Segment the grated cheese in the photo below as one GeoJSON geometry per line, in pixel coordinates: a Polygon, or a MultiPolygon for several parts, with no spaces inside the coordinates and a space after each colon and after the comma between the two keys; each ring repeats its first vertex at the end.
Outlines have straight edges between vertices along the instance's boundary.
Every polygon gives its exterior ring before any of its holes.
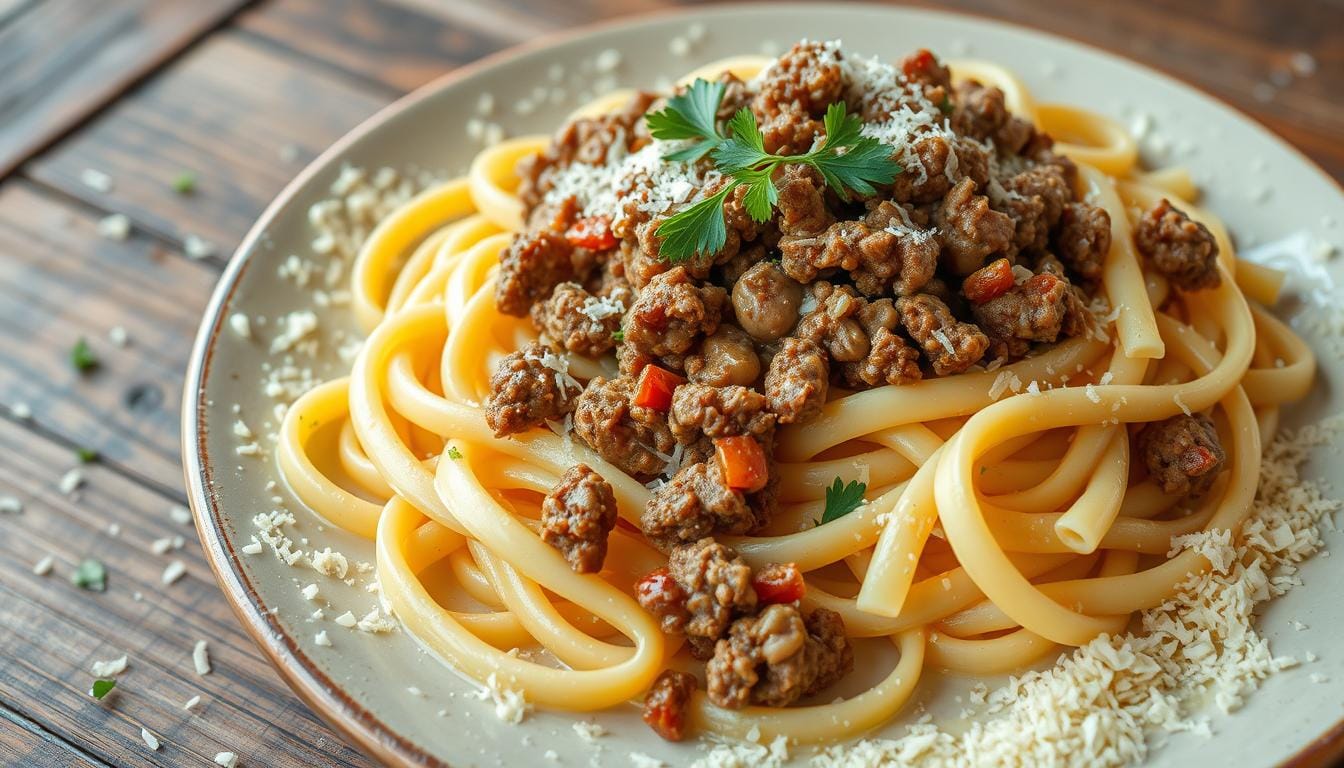
{"type": "Polygon", "coordinates": [[[232,752],[224,751],[216,754],[213,759],[216,764],[225,768],[236,768],[238,761],[237,755],[232,752]]]}
{"type": "Polygon", "coordinates": [[[179,560],[174,560],[167,565],[161,575],[161,582],[165,585],[172,585],[177,581],[185,574],[186,570],[185,564],[179,560]]]}
{"type": "Polygon", "coordinates": [[[160,743],[157,737],[146,728],[142,726],[140,732],[142,740],[151,751],[157,751],[160,747],[160,743]]]}
{"type": "Polygon", "coordinates": [[[32,568],[32,574],[39,576],[46,576],[52,571],[54,564],[54,557],[51,555],[46,555],[36,562],[32,568]]]}
{"type": "Polygon", "coordinates": [[[499,681],[496,673],[492,672],[487,678],[486,685],[478,694],[479,699],[493,701],[495,715],[501,721],[513,724],[518,724],[522,722],[531,708],[522,693],[503,686],[499,681]]]}
{"type": "Polygon", "coordinates": [[[207,640],[200,640],[195,643],[192,653],[192,657],[195,670],[197,674],[203,676],[209,674],[212,670],[208,652],[207,640]]]}
{"type": "Polygon", "coordinates": [[[94,677],[101,678],[108,678],[113,677],[125,671],[128,661],[128,657],[124,655],[119,658],[101,661],[95,660],[91,666],[91,673],[94,677]]]}
{"type": "Polygon", "coordinates": [[[317,646],[326,647],[331,647],[332,643],[326,631],[322,630],[317,633],[314,638],[314,642],[317,646]]]}
{"type": "Polygon", "coordinates": [[[191,711],[200,703],[201,699],[200,695],[194,695],[183,704],[183,710],[191,711]]]}

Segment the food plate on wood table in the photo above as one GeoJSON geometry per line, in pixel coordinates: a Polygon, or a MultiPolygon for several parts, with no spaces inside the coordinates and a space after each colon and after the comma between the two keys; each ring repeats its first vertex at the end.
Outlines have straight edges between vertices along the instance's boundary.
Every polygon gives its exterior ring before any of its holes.
{"type": "Polygon", "coordinates": [[[787,5],[698,11],[606,25],[494,57],[430,85],[379,113],[318,159],[268,209],[234,257],[203,322],[188,379],[184,423],[188,483],[208,555],[239,616],[297,692],[362,748],[392,765],[1033,765],[1326,764],[1344,745],[1344,661],[1336,649],[1344,608],[1333,594],[1336,492],[1340,328],[1334,247],[1344,236],[1344,191],[1258,124],[1193,89],[1130,62],[1037,32],[958,15],[856,6],[787,5]]]}

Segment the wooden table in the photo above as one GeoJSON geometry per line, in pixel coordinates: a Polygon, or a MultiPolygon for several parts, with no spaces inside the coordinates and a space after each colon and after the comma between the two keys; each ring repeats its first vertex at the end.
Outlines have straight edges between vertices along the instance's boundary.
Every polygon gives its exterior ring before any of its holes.
{"type": "MultiPolygon", "coordinates": [[[[0,496],[19,500],[23,509],[0,514],[0,765],[208,765],[218,751],[234,751],[250,766],[365,765],[370,761],[347,746],[291,694],[242,632],[210,577],[190,526],[172,520],[171,509],[185,503],[179,459],[178,412],[182,375],[201,310],[225,260],[260,210],[310,158],[378,107],[466,61],[549,32],[609,17],[665,8],[663,0],[65,0],[0,0],[0,339],[0,496]],[[124,655],[131,661],[104,704],[89,698],[90,663],[124,655]],[[107,592],[79,590],[68,578],[77,563],[90,555],[107,564],[107,592]],[[99,235],[99,221],[113,212],[129,216],[132,235],[120,242],[99,235]],[[82,467],[84,486],[71,495],[59,486],[83,447],[99,457],[82,467]],[[101,364],[83,375],[71,365],[70,349],[85,337],[101,364]],[[207,638],[214,672],[200,677],[192,664],[192,645],[207,638]],[[163,569],[178,559],[187,575],[169,586],[162,583],[163,569]],[[186,170],[195,174],[195,189],[184,195],[174,184],[186,170]],[[163,742],[155,753],[140,738],[143,725],[163,742]],[[216,247],[210,256],[186,246],[198,237],[216,247]],[[37,576],[33,565],[50,554],[52,572],[37,576]],[[202,699],[190,713],[182,705],[194,695],[202,699]]],[[[1258,118],[1344,180],[1344,2],[1334,0],[1185,2],[1181,0],[1021,3],[1010,0],[926,2],[1008,19],[1109,48],[1202,86],[1258,118]]]]}

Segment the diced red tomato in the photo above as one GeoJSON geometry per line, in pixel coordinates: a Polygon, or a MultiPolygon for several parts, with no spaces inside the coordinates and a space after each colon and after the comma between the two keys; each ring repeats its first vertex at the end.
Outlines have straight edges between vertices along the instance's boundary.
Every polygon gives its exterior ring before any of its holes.
{"type": "Polygon", "coordinates": [[[1217,463],[1217,457],[1204,447],[1200,446],[1194,446],[1180,457],[1180,467],[1185,474],[1190,477],[1199,477],[1209,472],[1217,463]]]}
{"type": "Polygon", "coordinates": [[[684,602],[685,598],[684,591],[671,575],[668,567],[662,567],[648,573],[635,584],[636,597],[641,606],[649,607],[684,602]]]}
{"type": "Polygon", "coordinates": [[[982,304],[1007,292],[1014,286],[1014,277],[1011,265],[1006,258],[1001,258],[970,274],[962,283],[962,293],[973,303],[982,304]]]}
{"type": "Polygon", "coordinates": [[[764,487],[768,480],[768,466],[764,452],[760,444],[752,436],[741,435],[714,439],[716,460],[728,487],[745,492],[754,492],[764,487]]]}
{"type": "Polygon", "coordinates": [[[933,53],[927,49],[920,49],[905,58],[902,62],[901,67],[904,75],[909,79],[913,80],[918,79],[921,74],[929,72],[935,68],[938,63],[933,53]]]}
{"type": "Polygon", "coordinates": [[[604,251],[614,248],[618,242],[611,230],[611,223],[609,218],[605,216],[590,217],[578,219],[565,233],[565,238],[574,246],[597,251],[604,251]]]}
{"type": "Polygon", "coordinates": [[[1027,280],[1024,284],[1026,290],[1042,294],[1047,293],[1053,290],[1057,284],[1061,282],[1060,278],[1053,274],[1046,272],[1035,275],[1027,280]]]}
{"type": "Polygon", "coordinates": [[[648,364],[640,371],[632,403],[637,406],[665,413],[670,409],[674,390],[686,380],[682,377],[656,365],[648,364]]]}
{"type": "Polygon", "coordinates": [[[760,569],[755,573],[752,584],[760,604],[791,603],[802,599],[805,594],[806,588],[801,572],[794,563],[781,564],[771,563],[760,569]]]}

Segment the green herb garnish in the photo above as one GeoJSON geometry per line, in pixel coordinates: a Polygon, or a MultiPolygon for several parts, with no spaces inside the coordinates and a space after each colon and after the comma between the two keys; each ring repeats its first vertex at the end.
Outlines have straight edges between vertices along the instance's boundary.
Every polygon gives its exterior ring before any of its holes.
{"type": "Polygon", "coordinates": [[[116,681],[113,679],[95,679],[92,684],[90,694],[95,699],[101,700],[116,687],[116,681]]]}
{"type": "Polygon", "coordinates": [[[81,463],[91,463],[95,461],[99,458],[99,452],[93,449],[81,447],[77,449],[77,455],[81,463]]]}
{"type": "Polygon", "coordinates": [[[738,185],[748,187],[742,203],[753,220],[763,223],[769,220],[779,196],[771,176],[781,165],[804,164],[816,169],[843,200],[875,194],[874,184],[889,184],[902,169],[891,157],[891,149],[874,138],[861,136],[862,122],[856,115],[849,115],[843,101],[829,105],[823,123],[826,137],[818,148],[802,155],[777,155],[764,151],[764,139],[753,113],[744,106],[727,122],[728,135],[720,134],[715,120],[725,85],[697,79],[686,92],[669,100],[666,110],[645,116],[652,136],[664,140],[697,139],[693,145],[664,156],[668,161],[695,161],[709,154],[718,170],[732,179],[715,194],[667,218],[658,226],[657,235],[661,238],[660,257],[676,263],[699,255],[712,256],[723,247],[727,235],[723,212],[724,202],[738,185]]]}
{"type": "Polygon", "coordinates": [[[79,372],[88,372],[95,368],[99,365],[99,360],[88,344],[86,338],[80,337],[70,351],[70,357],[71,363],[79,372]]]}
{"type": "Polygon", "coordinates": [[[81,588],[93,591],[102,592],[106,590],[106,568],[99,560],[87,558],[81,561],[71,576],[71,582],[81,588]]]}
{"type": "Polygon", "coordinates": [[[619,330],[612,332],[612,338],[615,342],[619,344],[624,342],[624,334],[623,330],[619,330]]]}
{"type": "Polygon", "coordinates": [[[954,107],[949,96],[945,95],[939,106],[940,111],[945,115],[950,115],[954,112],[954,107]]]}
{"type": "Polygon", "coordinates": [[[179,173],[174,179],[172,185],[175,192],[182,195],[189,195],[195,192],[197,177],[194,171],[185,170],[179,173]]]}
{"type": "Polygon", "coordinates": [[[826,489],[826,499],[825,508],[821,521],[821,525],[845,516],[859,507],[863,502],[863,497],[866,491],[866,484],[858,481],[850,481],[847,485],[842,482],[841,478],[837,477],[832,485],[826,489]]]}
{"type": "Polygon", "coordinates": [[[655,138],[667,140],[701,139],[690,147],[665,155],[667,160],[692,162],[699,159],[719,145],[726,138],[719,134],[716,123],[716,115],[726,87],[724,82],[711,83],[698,78],[684,93],[670,98],[666,109],[660,112],[647,114],[645,119],[651,133],[655,138]]]}
{"type": "Polygon", "coordinates": [[[463,458],[463,455],[456,446],[450,446],[448,449],[447,454],[449,458],[455,460],[459,460],[463,458]]]}

